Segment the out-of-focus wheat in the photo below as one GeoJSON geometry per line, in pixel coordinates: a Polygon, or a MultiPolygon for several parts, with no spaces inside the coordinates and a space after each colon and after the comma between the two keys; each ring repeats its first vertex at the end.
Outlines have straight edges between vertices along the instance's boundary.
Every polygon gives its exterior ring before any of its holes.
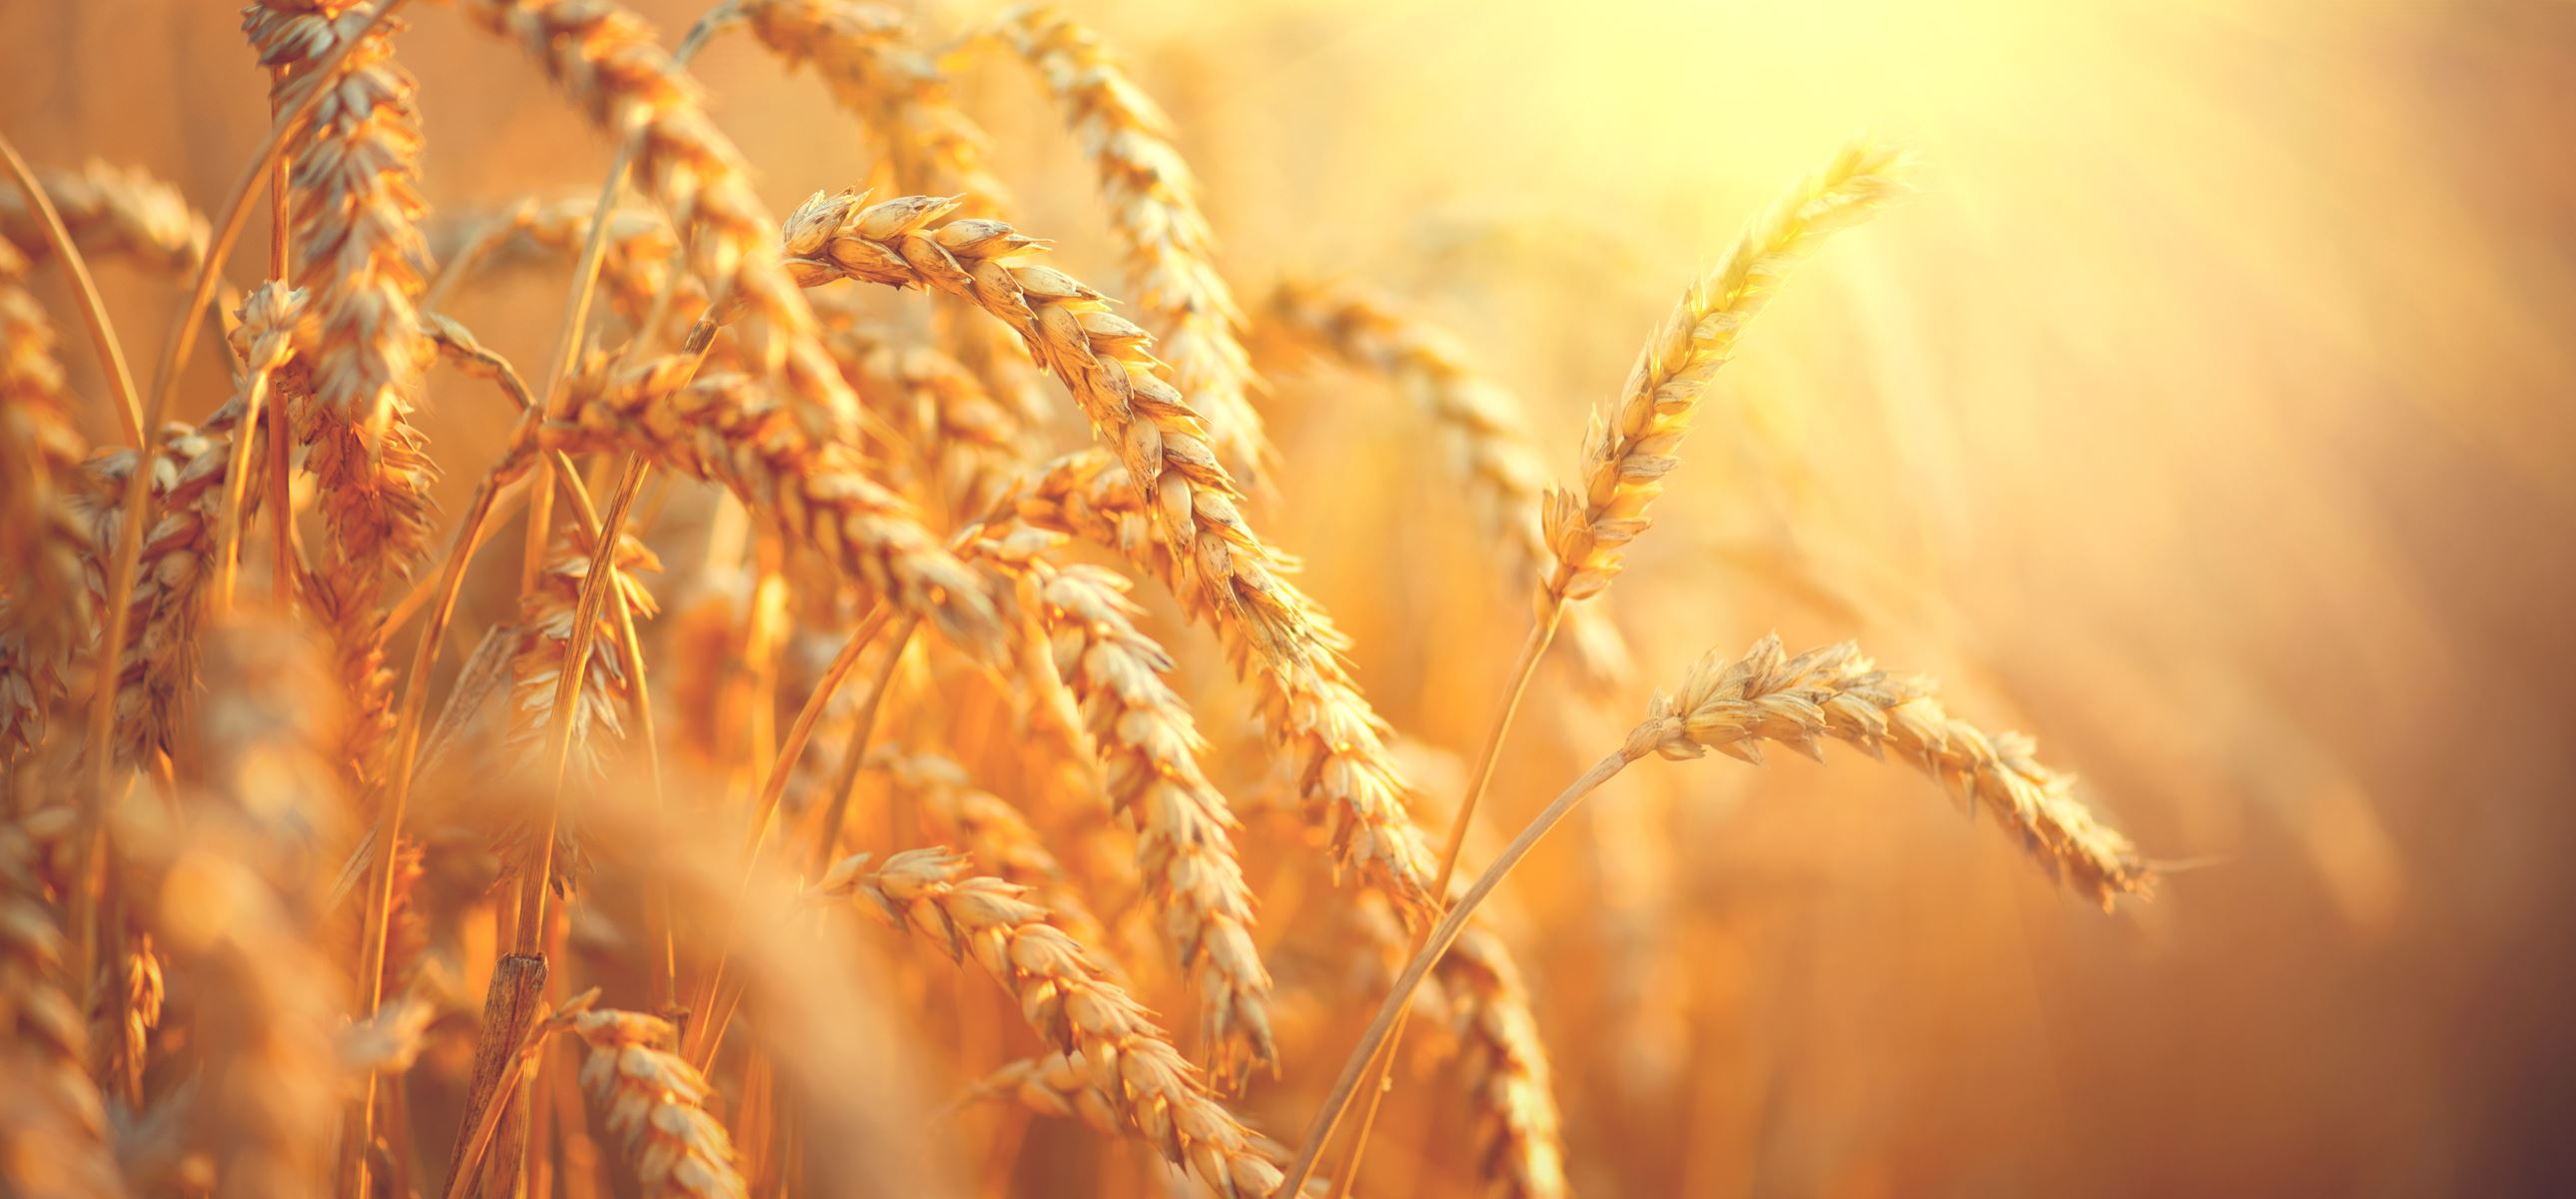
{"type": "MultiPolygon", "coordinates": [[[[93,159],[74,169],[38,169],[38,180],[82,254],[92,262],[123,260],[148,273],[185,276],[201,266],[209,238],[207,221],[176,188],[137,167],[112,165],[93,159]]],[[[39,260],[50,251],[32,205],[12,185],[0,181],[0,236],[39,260]]]]}
{"type": "MultiPolygon", "coordinates": [[[[1484,534],[1503,539],[1502,575],[1516,594],[1543,578],[1555,562],[1538,522],[1547,483],[1520,398],[1477,372],[1463,347],[1443,331],[1399,311],[1391,301],[1354,284],[1288,280],[1274,290],[1267,314],[1282,328],[1349,366],[1382,374],[1412,396],[1452,448],[1453,470],[1463,477],[1484,534]]],[[[1563,631],[1580,667],[1594,687],[1607,688],[1624,679],[1631,667],[1628,647],[1616,627],[1595,609],[1579,608],[1565,614],[1563,631]]]]}
{"type": "Polygon", "coordinates": [[[702,1074],[676,1053],[677,1032],[666,1020],[628,1011],[592,1010],[570,1015],[567,1027],[591,1048],[581,1071],[582,1084],[605,1113],[606,1128],[623,1142],[644,1194],[653,1199],[737,1199],[748,1194],[728,1131],[709,1109],[714,1092],[702,1074]]]}
{"type": "Polygon", "coordinates": [[[1020,1003],[1024,1019],[1055,1051],[1082,1062],[1090,1082],[1112,1103],[1124,1126],[1223,1196],[1268,1196],[1279,1184],[1278,1170],[1247,1128],[1216,1099],[1142,1006],[1090,959],[1081,945],[1047,922],[1045,910],[1022,899],[1020,889],[995,878],[970,875],[963,859],[936,848],[897,853],[872,870],[865,854],[838,862],[817,885],[823,895],[859,897],[886,922],[929,940],[955,961],[971,956],[1020,1003]]]}

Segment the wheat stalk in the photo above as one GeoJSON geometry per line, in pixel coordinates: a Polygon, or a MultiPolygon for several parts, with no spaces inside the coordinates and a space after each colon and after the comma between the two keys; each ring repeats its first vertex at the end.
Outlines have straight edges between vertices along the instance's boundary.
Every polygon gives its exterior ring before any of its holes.
{"type": "MultiPolygon", "coordinates": [[[[123,259],[150,273],[182,276],[194,273],[204,262],[209,236],[208,222],[175,188],[138,167],[116,166],[92,159],[76,169],[39,169],[37,179],[81,253],[92,260],[123,259]]],[[[40,257],[49,251],[34,208],[17,188],[0,181],[0,240],[12,241],[24,252],[40,257]]]]}
{"type": "Polygon", "coordinates": [[[1171,366],[1171,380],[1197,407],[1218,450],[1235,469],[1255,477],[1272,455],[1252,396],[1261,386],[1239,337],[1242,311],[1214,262],[1214,235],[1197,199],[1197,182],[1175,143],[1171,121],[1115,60],[1095,33],[1071,20],[1052,4],[1018,8],[1000,18],[994,33],[1031,64],[1066,111],[1067,118],[1094,161],[1113,230],[1127,254],[1127,287],[1160,335],[1159,356],[1171,366]]]}
{"type": "Polygon", "coordinates": [[[1221,1196],[1269,1196],[1278,1184],[1278,1172],[1245,1126],[1215,1098],[1148,1013],[1069,936],[1046,922],[1046,911],[1021,899],[1021,889],[995,878],[969,875],[964,860],[943,850],[925,849],[894,854],[872,871],[864,854],[837,862],[817,886],[822,895],[858,897],[887,923],[928,940],[957,962],[970,955],[1020,1003],[1024,1020],[1058,1053],[1078,1056],[1125,1126],[1221,1196]]]}
{"type": "Polygon", "coordinates": [[[1759,765],[1763,741],[1781,744],[1820,758],[1823,740],[1841,740],[1877,757],[1889,749],[1939,781],[1972,810],[1982,804],[2018,831],[2041,865],[2108,909],[2117,894],[2146,894],[2152,880],[2128,840],[2093,817],[2071,794],[2071,779],[2036,763],[2030,738],[2016,734],[1990,735],[1949,716],[1932,697],[1930,680],[1881,672],[1849,642],[1789,657],[1775,636],[1767,636],[1739,657],[1713,651],[1695,663],[1675,692],[1657,692],[1643,722],[1529,822],[1480,877],[1455,899],[1418,947],[1329,1092],[1286,1176],[1289,1186],[1301,1186],[1359,1088],[1363,1071],[1376,1069],[1398,1033],[1416,988],[1463,935],[1476,909],[1539,841],[1588,796],[1645,756],[1692,759],[1713,750],[1759,765]]]}

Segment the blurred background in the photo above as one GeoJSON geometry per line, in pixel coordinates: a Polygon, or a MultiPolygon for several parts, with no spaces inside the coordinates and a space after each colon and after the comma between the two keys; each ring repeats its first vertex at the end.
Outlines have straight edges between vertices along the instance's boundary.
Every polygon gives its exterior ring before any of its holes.
{"type": "MultiPolygon", "coordinates": [[[[1910,775],[1857,758],[1641,765],[1511,881],[1508,920],[1554,1060],[1574,1185],[1589,1195],[2557,1193],[2574,1184],[2576,801],[2576,403],[2576,7],[2559,3],[2039,2],[1324,0],[1226,5],[1086,0],[1066,7],[1102,32],[1175,119],[1238,291],[1254,302],[1286,275],[1348,275],[1454,332],[1525,403],[1551,469],[1570,474],[1586,410],[1612,396],[1652,324],[1773,194],[1864,129],[1917,149],[1923,195],[1837,243],[1794,277],[1726,372],[1626,576],[1603,600],[1638,650],[1638,678],[1598,700],[1550,669],[1480,825],[1496,844],[1709,647],[1858,638],[1885,665],[1939,674],[1961,715],[2034,733],[2102,812],[2172,870],[2153,902],[2094,912],[1910,775]]],[[[1359,677],[1415,748],[1433,812],[1452,802],[1526,622],[1404,396],[1259,338],[1283,463],[1256,514],[1355,640],[1359,677]]],[[[224,3],[0,5],[0,126],[36,161],[137,163],[216,208],[266,125],[265,89],[224,3]]],[[[422,82],[428,197],[441,215],[593,189],[609,154],[522,60],[435,3],[413,4],[401,56],[422,82]]],[[[966,108],[991,132],[1019,225],[1060,243],[1059,265],[1114,292],[1119,268],[1081,150],[1025,69],[962,62],[966,108]]],[[[719,120],[758,164],[772,208],[868,178],[868,141],[822,90],[735,36],[700,60],[719,120]]],[[[1371,1153],[1376,1193],[1465,1193],[1440,1087],[1407,1074],[1371,1153]]],[[[1159,609],[1156,630],[1181,651],[1229,782],[1258,782],[1257,740],[1210,644],[1159,609]]],[[[475,385],[435,376],[423,419],[457,503],[503,426],[475,385]]],[[[1324,1021],[1296,1069],[1247,1104],[1283,1138],[1300,1129],[1374,995],[1324,1021]]],[[[475,329],[524,367],[545,361],[560,289],[535,281],[471,301],[475,329]]],[[[113,273],[103,281],[130,347],[158,346],[172,303],[163,285],[113,273]]],[[[1031,1139],[1014,1174],[1034,1194],[1078,1131],[1031,1139]]],[[[932,31],[968,30],[987,8],[945,3],[915,10],[932,31]]],[[[638,2],[675,39],[698,5],[638,2]]],[[[247,281],[264,251],[256,221],[233,271],[247,281]]]]}

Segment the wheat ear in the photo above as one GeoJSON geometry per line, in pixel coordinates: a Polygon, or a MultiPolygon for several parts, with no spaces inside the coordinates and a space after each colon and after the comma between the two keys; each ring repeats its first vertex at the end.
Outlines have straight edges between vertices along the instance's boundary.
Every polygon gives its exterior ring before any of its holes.
{"type": "MultiPolygon", "coordinates": [[[[206,608],[206,584],[214,577],[219,518],[239,436],[264,439],[262,429],[242,427],[249,395],[264,388],[286,364],[301,311],[301,294],[266,286],[247,300],[235,338],[247,356],[239,366],[235,396],[197,427],[174,424],[163,431],[151,488],[158,516],[144,538],[126,624],[132,631],[121,656],[116,699],[117,760],[132,764],[171,747],[180,712],[194,679],[199,625],[206,608]]],[[[122,450],[89,464],[94,484],[84,500],[96,564],[105,564],[120,537],[124,513],[114,498],[136,467],[137,454],[122,450]]],[[[90,574],[91,602],[105,603],[106,582],[103,567],[90,574]]],[[[257,504],[261,491],[253,487],[243,494],[245,511],[257,504]]]]}
{"type": "Polygon", "coordinates": [[[940,849],[899,852],[871,871],[866,854],[839,861],[817,885],[823,895],[857,897],[888,923],[924,938],[958,962],[970,955],[1020,1003],[1023,1018],[1055,1052],[1078,1057],[1123,1124],[1200,1182],[1226,1197],[1271,1195],[1279,1173],[1244,1125],[1215,1098],[1144,1008],[1069,936],[1047,922],[1045,910],[1021,898],[1021,889],[995,878],[969,875],[965,860],[940,849]]]}
{"type": "MultiPolygon", "coordinates": [[[[174,187],[136,167],[119,167],[92,159],[76,169],[39,169],[38,180],[77,246],[90,261],[122,259],[147,272],[183,276],[193,274],[203,263],[209,237],[208,223],[174,187]]],[[[49,250],[32,204],[14,187],[0,181],[0,238],[17,244],[26,253],[41,256],[49,250]]]]}
{"type": "Polygon", "coordinates": [[[312,348],[312,401],[296,414],[296,435],[319,482],[323,518],[334,552],[314,577],[312,607],[328,615],[342,682],[351,698],[343,744],[351,780],[363,788],[381,783],[392,715],[392,676],[383,661],[382,594],[388,576],[407,572],[426,552],[430,529],[432,472],[408,413],[432,350],[415,309],[425,248],[415,223],[421,212],[416,163],[421,143],[411,78],[392,59],[392,39],[399,23],[375,24],[373,11],[336,0],[263,0],[245,11],[243,24],[264,65],[278,71],[274,95],[282,96],[354,39],[291,157],[298,278],[306,281],[318,344],[312,348]]]}
{"type": "Polygon", "coordinates": [[[1215,263],[1214,235],[1197,199],[1197,184],[1175,141],[1170,119],[1128,75],[1094,32],[1073,21],[1052,4],[1016,9],[999,20],[997,34],[1034,68],[1066,111],[1069,122],[1094,161],[1113,229],[1127,255],[1126,281],[1133,300],[1160,335],[1156,353],[1170,366],[1172,383],[1199,409],[1217,450],[1237,469],[1255,476],[1271,455],[1260,417],[1251,400],[1261,387],[1240,337],[1242,311],[1215,263]]]}
{"type": "Polygon", "coordinates": [[[0,822],[0,1074],[10,1079],[10,1096],[0,1102],[0,1161],[13,1193],[80,1199],[106,1199],[126,1193],[109,1149],[104,1101],[88,1070],[86,1024],[64,986],[63,937],[44,892],[39,872],[41,853],[24,824],[0,822]]]}
{"type": "Polygon", "coordinates": [[[1197,974],[1208,1067],[1225,1086],[1238,1086],[1255,1066],[1275,1071],[1279,1063],[1269,1013],[1272,982],[1252,938],[1253,904],[1230,834],[1239,827],[1230,806],[1199,764],[1206,748],[1188,708],[1164,677],[1174,664],[1167,652],[1138,628],[1124,579],[1098,567],[1054,565],[1035,546],[986,541],[983,556],[1023,573],[1025,606],[1038,613],[1050,632],[1055,672],[1072,695],[1104,769],[1107,798],[1138,832],[1137,866],[1179,952],[1182,969],[1197,974]]]}
{"type": "Polygon", "coordinates": [[[951,355],[927,345],[900,344],[876,326],[827,314],[825,340],[833,355],[868,395],[895,399],[894,416],[929,469],[938,492],[952,512],[977,513],[989,507],[1020,468],[1024,429],[1017,413],[991,396],[979,375],[951,355]]]}
{"type": "MultiPolygon", "coordinates": [[[[1051,921],[1097,955],[1106,943],[1106,929],[1074,886],[1065,869],[1018,808],[991,793],[973,787],[964,768],[950,758],[924,753],[906,754],[882,751],[870,755],[898,791],[915,802],[925,833],[944,842],[959,845],[974,861],[990,864],[997,878],[1023,889],[1033,902],[1047,910],[1051,921]]],[[[1100,962],[1116,974],[1112,962],[1100,962]]]]}
{"type": "Polygon", "coordinates": [[[87,448],[75,422],[64,368],[53,352],[53,326],[26,287],[29,263],[10,243],[0,241],[0,570],[9,581],[11,628],[24,638],[30,672],[12,675],[41,696],[52,689],[39,684],[35,669],[56,673],[85,628],[87,534],[73,502],[77,467],[87,448]]]}
{"type": "Polygon", "coordinates": [[[1905,155],[1891,147],[1860,140],[1843,147],[1824,168],[1783,195],[1752,225],[1716,269],[1691,285],[1637,358],[1618,401],[1594,416],[1584,445],[1576,488],[1550,488],[1544,510],[1544,530],[1557,562],[1544,585],[1545,601],[1580,600],[1603,591],[1622,567],[1618,551],[1652,523],[1647,509],[1659,494],[1713,374],[1732,357],[1743,325],[1766,305],[1788,269],[1831,234],[1865,219],[1904,194],[1905,155]]]}
{"type": "Polygon", "coordinates": [[[567,1027],[591,1049],[580,1071],[582,1086],[605,1112],[608,1130],[620,1138],[647,1199],[741,1199],[749,1193],[730,1136],[709,1108],[714,1091],[699,1071],[673,1051],[678,1030],[661,1018],[626,1011],[592,1010],[569,1015],[567,1027]]]}
{"type": "Polygon", "coordinates": [[[862,121],[879,145],[894,184],[900,188],[966,193],[983,209],[999,207],[1006,190],[986,165],[986,139],[981,129],[955,104],[949,79],[934,57],[915,45],[905,14],[887,5],[846,0],[740,0],[736,7],[763,45],[793,66],[810,65],[831,90],[836,101],[862,121]]]}
{"type": "MultiPolygon", "coordinates": [[[[695,315],[707,305],[705,286],[699,279],[676,270],[683,249],[667,218],[649,209],[623,208],[612,210],[603,239],[598,278],[614,311],[644,335],[669,331],[644,327],[657,310],[695,315]]],[[[532,259],[578,261],[588,239],[596,206],[595,196],[544,201],[530,200],[463,222],[467,231],[442,260],[441,276],[431,284],[431,304],[458,289],[488,260],[523,263],[532,259]]]]}
{"type": "Polygon", "coordinates": [[[191,1108],[193,1140],[216,1156],[219,1197],[316,1194],[324,1187],[338,1124],[340,1082],[333,1035],[341,1020],[345,974],[317,946],[327,923],[317,879],[320,846],[339,844],[342,815],[331,741],[328,675],[306,640],[283,626],[240,624],[217,629],[206,638],[214,690],[206,707],[221,718],[196,722],[192,750],[203,786],[183,830],[144,804],[123,811],[118,842],[131,866],[123,872],[133,910],[190,985],[191,1041],[202,1055],[200,1093],[191,1108]]]}

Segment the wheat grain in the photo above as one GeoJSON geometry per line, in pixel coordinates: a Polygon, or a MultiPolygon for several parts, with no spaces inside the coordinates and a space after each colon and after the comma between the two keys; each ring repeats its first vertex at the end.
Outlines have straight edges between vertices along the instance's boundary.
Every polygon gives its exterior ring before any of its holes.
{"type": "Polygon", "coordinates": [[[1021,1004],[1023,1019],[1058,1053],[1080,1057],[1089,1079],[1114,1105],[1123,1124],[1221,1196],[1269,1196],[1280,1176],[1241,1121],[1216,1100],[1147,1012],[1066,934],[1047,923],[1045,910],[1020,898],[1021,890],[996,878],[968,875],[964,860],[939,849],[899,852],[871,871],[866,854],[839,861],[817,885],[823,895],[858,897],[888,923],[928,940],[957,962],[970,955],[1021,1004]]]}
{"type": "Polygon", "coordinates": [[[1620,550],[1652,522],[1647,510],[1660,491],[1712,375],[1732,357],[1741,327],[1766,305],[1786,270],[1833,232],[1857,223],[1902,195],[1904,156],[1892,148],[1860,140],[1845,146],[1823,169],[1779,198],[1749,229],[1716,269],[1690,286],[1635,362],[1619,400],[1593,418],[1584,444],[1577,487],[1550,489],[1543,512],[1544,530],[1557,564],[1544,585],[1544,602],[1585,599],[1605,589],[1621,568],[1620,550]]]}

